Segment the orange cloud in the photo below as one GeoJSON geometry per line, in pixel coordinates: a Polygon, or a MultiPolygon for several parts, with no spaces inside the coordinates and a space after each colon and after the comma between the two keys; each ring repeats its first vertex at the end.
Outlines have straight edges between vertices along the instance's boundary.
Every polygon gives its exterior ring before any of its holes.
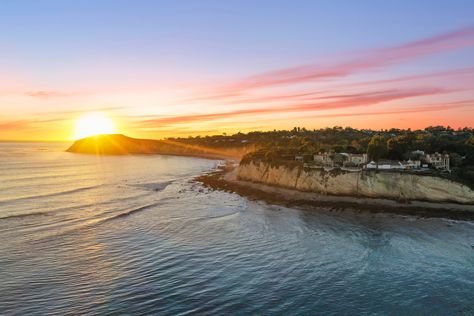
{"type": "Polygon", "coordinates": [[[0,131],[4,131],[15,130],[24,128],[28,127],[31,122],[28,120],[20,120],[16,121],[13,121],[0,123],[0,131]]]}

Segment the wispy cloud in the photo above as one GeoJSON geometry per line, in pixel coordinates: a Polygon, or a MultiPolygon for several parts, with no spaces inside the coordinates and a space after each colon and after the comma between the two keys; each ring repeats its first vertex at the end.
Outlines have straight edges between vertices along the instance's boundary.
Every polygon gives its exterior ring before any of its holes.
{"type": "Polygon", "coordinates": [[[3,131],[7,131],[25,129],[29,129],[42,124],[47,124],[60,122],[66,120],[65,118],[55,117],[51,117],[53,118],[37,119],[37,118],[18,120],[6,121],[0,122],[0,132],[3,131]]]}
{"type": "Polygon", "coordinates": [[[369,106],[391,101],[404,99],[414,97],[434,95],[451,92],[452,90],[437,88],[420,88],[422,89],[402,90],[390,90],[364,93],[345,95],[339,95],[327,96],[315,99],[314,101],[318,100],[319,102],[300,103],[292,104],[280,107],[272,107],[245,109],[226,112],[163,117],[158,117],[139,121],[138,124],[142,126],[181,124],[184,123],[208,121],[227,118],[231,118],[236,116],[266,114],[289,112],[315,111],[330,110],[360,106],[369,106]],[[330,101],[320,102],[325,99],[330,101]]]}
{"type": "Polygon", "coordinates": [[[474,107],[474,100],[466,100],[464,101],[452,102],[434,105],[416,107],[398,110],[390,111],[359,112],[355,113],[339,113],[319,115],[314,115],[310,118],[323,118],[346,117],[362,116],[385,115],[403,114],[414,113],[420,113],[442,111],[449,110],[466,107],[474,107]]]}
{"type": "Polygon", "coordinates": [[[356,87],[363,88],[368,87],[372,87],[375,85],[380,85],[402,83],[407,83],[427,79],[431,79],[449,77],[458,77],[465,76],[474,75],[474,67],[466,67],[468,68],[463,68],[444,71],[428,73],[424,74],[418,74],[399,77],[388,79],[365,81],[357,82],[349,84],[345,84],[341,87],[349,88],[356,87]]]}
{"type": "Polygon", "coordinates": [[[289,85],[303,83],[318,80],[339,78],[346,77],[353,74],[376,69],[413,60],[425,56],[470,46],[474,45],[474,26],[470,26],[458,30],[424,39],[396,46],[359,53],[354,53],[355,57],[330,65],[309,64],[272,71],[255,75],[228,85],[220,87],[206,96],[201,96],[196,98],[197,100],[226,98],[238,96],[248,90],[264,88],[280,85],[289,85]]]}
{"type": "Polygon", "coordinates": [[[22,129],[28,127],[31,122],[28,120],[18,120],[14,121],[0,122],[0,131],[6,131],[22,129]]]}
{"type": "Polygon", "coordinates": [[[63,92],[55,91],[48,91],[41,90],[37,91],[29,91],[24,94],[31,97],[40,98],[46,98],[63,97],[71,95],[63,92]]]}

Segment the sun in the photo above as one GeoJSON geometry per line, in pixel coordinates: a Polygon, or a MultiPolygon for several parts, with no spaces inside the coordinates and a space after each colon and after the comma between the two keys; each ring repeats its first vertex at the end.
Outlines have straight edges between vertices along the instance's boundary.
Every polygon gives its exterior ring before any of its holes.
{"type": "Polygon", "coordinates": [[[117,132],[115,125],[112,119],[105,114],[100,112],[92,112],[85,114],[78,119],[75,124],[75,128],[74,139],[79,139],[84,138],[90,136],[101,134],[113,134],[117,132]]]}

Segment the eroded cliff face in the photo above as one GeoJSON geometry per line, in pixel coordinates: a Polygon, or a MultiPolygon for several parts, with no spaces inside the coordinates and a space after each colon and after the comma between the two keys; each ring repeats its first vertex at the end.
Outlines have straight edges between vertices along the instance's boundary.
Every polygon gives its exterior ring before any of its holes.
{"type": "Polygon", "coordinates": [[[474,204],[474,191],[462,184],[450,180],[432,176],[393,172],[366,172],[358,171],[354,172],[339,170],[325,171],[321,169],[304,169],[300,167],[275,166],[262,162],[250,162],[238,167],[238,179],[279,186],[292,189],[329,195],[341,195],[408,200],[421,200],[437,202],[452,202],[468,204],[474,204]]]}

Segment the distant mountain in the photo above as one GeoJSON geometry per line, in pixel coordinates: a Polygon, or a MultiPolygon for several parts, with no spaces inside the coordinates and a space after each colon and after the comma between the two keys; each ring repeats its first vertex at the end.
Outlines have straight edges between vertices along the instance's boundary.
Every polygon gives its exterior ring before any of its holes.
{"type": "Polygon", "coordinates": [[[171,155],[194,156],[209,158],[240,158],[244,152],[240,149],[224,148],[212,148],[189,144],[173,140],[162,140],[140,139],[133,138],[120,134],[104,134],[100,135],[92,136],[75,141],[67,150],[68,152],[88,154],[109,155],[149,154],[162,154],[171,155]]]}

